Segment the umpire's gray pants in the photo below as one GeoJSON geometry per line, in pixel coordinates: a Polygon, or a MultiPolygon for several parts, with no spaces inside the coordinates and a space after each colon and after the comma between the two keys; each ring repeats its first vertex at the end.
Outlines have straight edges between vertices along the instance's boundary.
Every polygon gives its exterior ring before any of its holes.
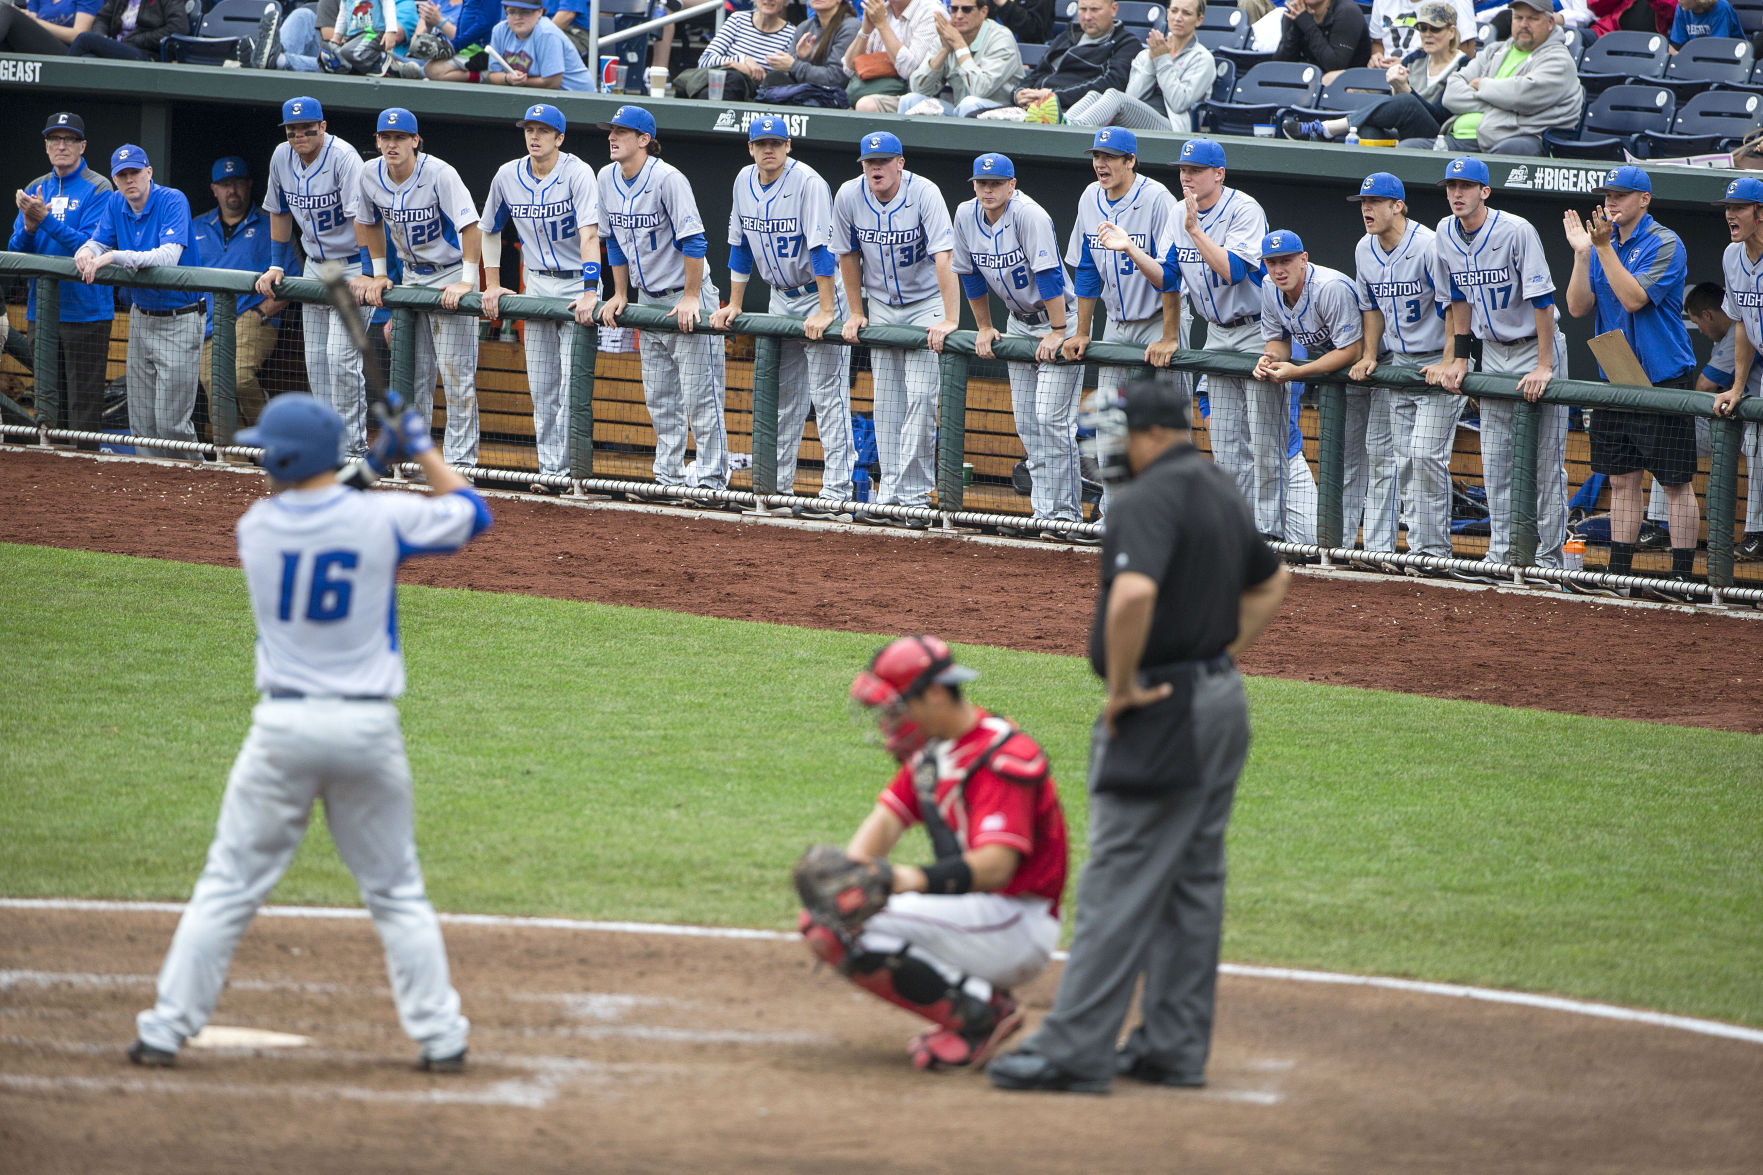
{"type": "MultiPolygon", "coordinates": [[[[1249,742],[1247,703],[1238,670],[1229,665],[1214,673],[1199,672],[1195,680],[1192,712],[1199,782],[1162,798],[1128,798],[1091,791],[1088,859],[1080,878],[1075,932],[1054,1008],[1026,1046],[1067,1072],[1087,1079],[1113,1076],[1117,1042],[1137,981],[1143,975],[1142,1020],[1125,1045],[1126,1051],[1183,1075],[1201,1075],[1209,1054],[1225,884],[1225,832],[1249,742]]],[[[1093,779],[1106,736],[1098,724],[1090,756],[1093,779]]]]}
{"type": "MultiPolygon", "coordinates": [[[[1010,361],[1006,363],[1016,430],[1024,446],[1031,482],[1031,504],[1035,518],[1075,522],[1081,520],[1081,478],[1076,437],[1076,416],[1082,389],[1083,365],[1010,361]]],[[[1048,328],[1044,320],[1038,327],[1011,314],[1006,335],[1038,341],[1048,328]]]]}
{"type": "MultiPolygon", "coordinates": [[[[1208,426],[1213,459],[1231,475],[1254,511],[1257,528],[1263,534],[1284,535],[1285,466],[1289,432],[1289,395],[1285,384],[1208,374],[1207,381],[1210,414],[1208,426]]],[[[1215,325],[1209,328],[1207,348],[1260,356],[1264,349],[1259,320],[1229,330],[1215,325]]]]}
{"type": "MultiPolygon", "coordinates": [[[[724,490],[728,483],[728,446],[725,417],[726,357],[724,335],[698,328],[689,334],[666,330],[643,330],[640,345],[644,397],[657,438],[656,455],[652,468],[655,480],[662,485],[684,485],[684,459],[688,426],[696,443],[694,471],[698,487],[724,490]]],[[[718,309],[718,291],[707,275],[701,283],[700,310],[705,316],[718,309]]],[[[678,292],[658,297],[639,291],[638,304],[672,311],[681,298],[678,292]]]]}
{"type": "MultiPolygon", "coordinates": [[[[1417,392],[1390,390],[1391,433],[1394,447],[1398,498],[1408,529],[1407,544],[1409,553],[1449,558],[1453,553],[1450,528],[1451,492],[1450,465],[1457,425],[1467,398],[1443,391],[1417,392]]],[[[1442,352],[1418,355],[1391,355],[1388,363],[1415,371],[1441,361],[1442,352]]]]}
{"type": "Polygon", "coordinates": [[[1397,534],[1397,491],[1389,389],[1349,385],[1345,398],[1345,455],[1343,471],[1343,545],[1351,548],[1363,521],[1363,548],[1368,552],[1394,552],[1397,534]]]}
{"type": "MultiPolygon", "coordinates": [[[[1538,546],[1535,563],[1540,567],[1561,568],[1566,524],[1566,476],[1564,460],[1568,413],[1566,405],[1540,403],[1535,406],[1538,419],[1538,445],[1536,461],[1538,546]]],[[[1512,433],[1517,404],[1513,400],[1488,397],[1480,400],[1483,476],[1490,516],[1490,541],[1486,559],[1506,564],[1512,555],[1511,532],[1512,433]]],[[[1482,372],[1524,376],[1536,367],[1538,342],[1533,338],[1507,344],[1487,340],[1483,346],[1482,372]]],[[[1555,376],[1561,379],[1566,371],[1565,337],[1557,330],[1553,346],[1555,376]]]]}
{"type": "MultiPolygon", "coordinates": [[[[130,431],[137,435],[184,441],[196,441],[192,418],[198,390],[205,321],[201,312],[162,317],[148,315],[132,306],[126,354],[126,380],[130,431]]],[[[136,447],[140,456],[191,460],[201,460],[195,451],[136,447]]]]}
{"type": "MultiPolygon", "coordinates": [[[[447,413],[442,457],[449,465],[474,466],[478,463],[479,426],[475,379],[478,357],[478,319],[473,315],[439,311],[416,313],[415,358],[414,368],[415,406],[432,422],[434,391],[438,377],[446,395],[447,413]]],[[[461,268],[457,265],[437,273],[413,278],[406,283],[439,289],[460,280],[461,268]]]]}
{"type": "MultiPolygon", "coordinates": [[[[346,324],[328,303],[320,301],[302,304],[303,348],[309,388],[313,395],[334,407],[344,419],[349,453],[358,457],[367,451],[365,422],[366,402],[362,355],[356,346],[346,324]]],[[[344,281],[360,275],[358,260],[342,265],[344,281]]],[[[374,308],[360,304],[355,309],[365,327],[370,324],[374,308]]],[[[316,280],[320,278],[317,263],[309,261],[305,275],[316,280]]],[[[386,389],[375,389],[376,395],[386,389]]]]}
{"type": "MultiPolygon", "coordinates": [[[[813,342],[780,339],[776,476],[778,493],[792,493],[807,414],[812,404],[825,467],[818,497],[840,501],[851,498],[854,457],[851,422],[849,373],[851,348],[841,342],[813,342]]],[[[803,320],[820,309],[817,289],[789,299],[773,289],[768,312],[803,320]]],[[[835,280],[835,318],[842,318],[848,313],[844,293],[835,280]]]]}
{"type": "MultiPolygon", "coordinates": [[[[939,356],[933,351],[872,347],[871,352],[874,424],[881,474],[876,500],[880,504],[929,507],[935,481],[938,396],[940,384],[939,356]]],[[[868,301],[868,318],[872,325],[902,324],[928,327],[943,320],[943,302],[940,294],[898,307],[873,298],[868,301]]]]}

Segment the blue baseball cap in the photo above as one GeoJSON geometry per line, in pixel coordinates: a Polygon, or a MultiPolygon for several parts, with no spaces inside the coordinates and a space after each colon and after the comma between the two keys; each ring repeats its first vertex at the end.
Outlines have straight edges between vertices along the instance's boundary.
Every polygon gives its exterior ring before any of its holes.
{"type": "Polygon", "coordinates": [[[123,170],[142,169],[150,166],[147,154],[139,145],[125,144],[113,152],[110,162],[110,174],[114,176],[123,170]]]}
{"type": "Polygon", "coordinates": [[[1356,202],[1368,198],[1378,198],[1405,199],[1405,189],[1401,180],[1393,174],[1386,172],[1375,172],[1363,179],[1359,192],[1346,198],[1349,202],[1356,202]]]}
{"type": "Polygon", "coordinates": [[[501,0],[501,8],[543,9],[545,5],[537,0],[501,0]]]}
{"type": "Polygon", "coordinates": [[[307,96],[301,96],[287,100],[282,107],[282,121],[284,125],[290,123],[323,121],[325,117],[322,106],[317,99],[307,96]]]}
{"type": "Polygon", "coordinates": [[[1264,259],[1298,254],[1305,251],[1305,246],[1297,234],[1289,230],[1275,230],[1264,237],[1261,244],[1261,254],[1264,259]]]}
{"type": "Polygon", "coordinates": [[[992,180],[1015,179],[1014,163],[1004,154],[989,152],[975,158],[973,165],[973,172],[970,178],[974,180],[986,179],[992,180]]]}
{"type": "Polygon", "coordinates": [[[1451,181],[1473,182],[1483,186],[1491,186],[1491,178],[1487,167],[1484,162],[1472,157],[1462,157],[1452,161],[1446,168],[1445,173],[1438,186],[1442,186],[1451,181]]]}
{"type": "Polygon", "coordinates": [[[1712,202],[1717,205],[1742,204],[1763,204],[1763,179],[1751,177],[1742,177],[1731,181],[1722,199],[1712,202]]]}
{"type": "Polygon", "coordinates": [[[567,130],[567,123],[565,117],[557,107],[540,103],[528,108],[516,125],[521,127],[530,122],[540,123],[562,134],[567,130]]]}
{"type": "Polygon", "coordinates": [[[217,183],[224,180],[249,179],[251,175],[248,165],[243,158],[236,156],[228,156],[217,160],[213,165],[211,172],[211,182],[217,183]]]}
{"type": "Polygon", "coordinates": [[[749,126],[749,141],[753,142],[766,139],[789,141],[791,136],[786,120],[781,115],[766,115],[754,120],[749,126]]]}
{"type": "Polygon", "coordinates": [[[1098,130],[1090,149],[1090,153],[1103,153],[1121,156],[1137,155],[1136,135],[1130,130],[1116,126],[1107,126],[1098,130]]]}
{"type": "Polygon", "coordinates": [[[1599,190],[1603,192],[1651,192],[1650,177],[1640,168],[1631,164],[1609,170],[1599,190]]]}
{"type": "Polygon", "coordinates": [[[403,133],[414,135],[419,133],[419,125],[416,117],[409,109],[393,107],[384,110],[379,114],[376,126],[376,133],[390,132],[403,133]]]}
{"type": "Polygon", "coordinates": [[[859,160],[875,157],[892,156],[903,156],[903,148],[898,137],[888,132],[880,131],[867,133],[860,141],[859,160]]]}
{"type": "Polygon", "coordinates": [[[237,444],[262,447],[265,451],[260,461],[261,466],[280,482],[297,482],[340,466],[344,463],[345,433],[344,422],[335,409],[306,393],[292,392],[279,395],[268,402],[255,426],[238,431],[235,437],[237,444]]]}
{"type": "Polygon", "coordinates": [[[609,130],[615,127],[628,129],[657,138],[657,130],[654,118],[646,109],[635,105],[621,105],[608,122],[598,124],[600,130],[609,130]]]}
{"type": "Polygon", "coordinates": [[[1226,166],[1226,155],[1223,147],[1215,141],[1207,138],[1193,138],[1183,145],[1178,161],[1178,166],[1197,166],[1222,168],[1226,166]]]}

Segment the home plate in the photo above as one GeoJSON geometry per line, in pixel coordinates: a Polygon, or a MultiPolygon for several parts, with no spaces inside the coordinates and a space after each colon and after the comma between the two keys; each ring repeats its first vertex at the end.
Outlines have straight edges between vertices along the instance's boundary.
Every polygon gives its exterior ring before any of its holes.
{"type": "Polygon", "coordinates": [[[305,1036],[250,1028],[209,1025],[185,1043],[190,1047],[217,1049],[246,1048],[292,1048],[312,1045],[312,1038],[305,1036]]]}

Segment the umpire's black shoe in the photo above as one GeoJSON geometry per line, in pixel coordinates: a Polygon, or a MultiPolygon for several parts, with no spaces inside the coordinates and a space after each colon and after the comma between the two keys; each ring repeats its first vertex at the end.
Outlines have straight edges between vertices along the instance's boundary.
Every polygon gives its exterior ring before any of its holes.
{"type": "Polygon", "coordinates": [[[176,1063],[176,1053],[156,1048],[138,1039],[127,1049],[127,1057],[133,1064],[153,1068],[170,1068],[176,1063]]]}
{"type": "Polygon", "coordinates": [[[987,1067],[987,1074],[995,1087],[1013,1091],[1037,1091],[1103,1094],[1109,1092],[1111,1078],[1084,1078],[1066,1072],[1049,1059],[1033,1052],[1022,1050],[996,1058],[987,1067]]]}
{"type": "Polygon", "coordinates": [[[449,1074],[463,1072],[468,1051],[462,1048],[458,1053],[445,1057],[432,1057],[425,1054],[419,1058],[418,1065],[419,1070],[432,1073],[449,1074]]]}
{"type": "Polygon", "coordinates": [[[1147,1083],[1183,1088],[1202,1088],[1207,1084],[1203,1074],[1191,1074],[1168,1069],[1145,1058],[1122,1051],[1116,1053],[1116,1073],[1121,1076],[1147,1083]]]}

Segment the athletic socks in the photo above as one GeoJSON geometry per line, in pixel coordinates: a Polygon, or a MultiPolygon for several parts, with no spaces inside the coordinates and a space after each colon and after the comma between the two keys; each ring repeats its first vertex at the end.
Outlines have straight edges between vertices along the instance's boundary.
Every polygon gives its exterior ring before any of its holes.
{"type": "Polygon", "coordinates": [[[1610,545],[1609,574],[1628,575],[1633,574],[1632,565],[1636,546],[1632,543],[1621,543],[1612,541],[1610,545]]]}
{"type": "Polygon", "coordinates": [[[1682,548],[1672,547],[1673,575],[1686,577],[1693,574],[1696,548],[1682,548]]]}

